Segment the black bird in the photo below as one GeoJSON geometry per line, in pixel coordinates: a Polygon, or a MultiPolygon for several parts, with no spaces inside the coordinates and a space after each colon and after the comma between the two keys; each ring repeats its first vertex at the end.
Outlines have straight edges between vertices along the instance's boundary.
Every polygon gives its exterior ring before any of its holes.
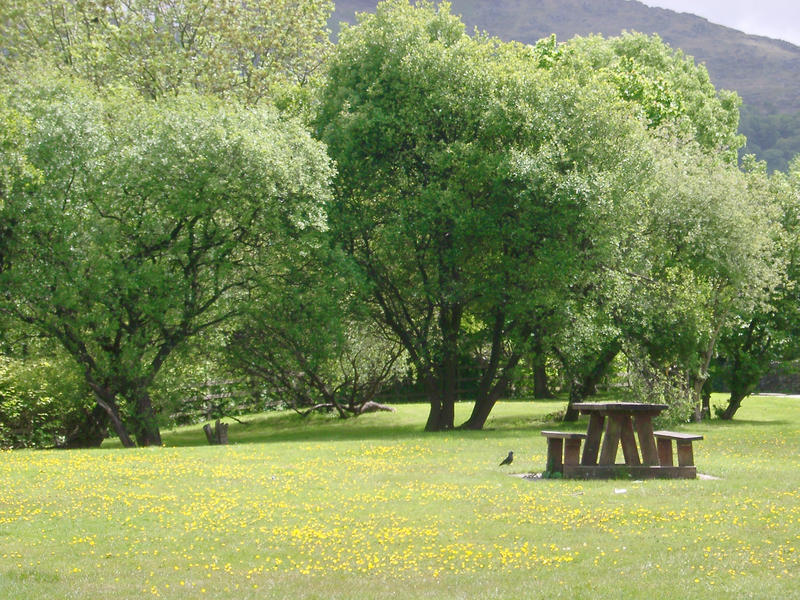
{"type": "Polygon", "coordinates": [[[501,462],[499,466],[508,465],[510,465],[513,461],[513,451],[509,451],[508,456],[501,462]]]}

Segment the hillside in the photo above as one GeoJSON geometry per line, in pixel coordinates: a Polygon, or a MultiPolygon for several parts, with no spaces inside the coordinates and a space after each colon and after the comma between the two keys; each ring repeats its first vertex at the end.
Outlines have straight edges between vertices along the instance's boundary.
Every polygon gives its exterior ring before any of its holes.
{"type": "MultiPolygon", "coordinates": [[[[503,39],[531,43],[554,32],[559,39],[566,40],[573,36],[594,33],[612,36],[626,30],[658,34],[668,43],[705,64],[717,88],[737,90],[744,102],[741,131],[748,137],[748,150],[767,160],[772,168],[785,168],[789,157],[800,152],[800,47],[782,41],[751,35],[713,23],[698,16],[647,6],[635,0],[452,0],[452,12],[460,14],[469,29],[478,28],[503,39]]],[[[355,22],[355,12],[374,10],[376,0],[337,0],[335,12],[331,20],[331,30],[337,31],[339,21],[355,22]]]]}

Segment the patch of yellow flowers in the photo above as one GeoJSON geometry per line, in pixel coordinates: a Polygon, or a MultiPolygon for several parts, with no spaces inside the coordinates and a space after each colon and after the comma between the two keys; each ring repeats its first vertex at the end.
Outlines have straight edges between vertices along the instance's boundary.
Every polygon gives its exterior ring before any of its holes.
{"type": "MultiPolygon", "coordinates": [[[[712,492],[703,506],[673,500],[665,511],[638,504],[631,494],[626,503],[590,501],[579,483],[510,481],[464,466],[464,482],[453,476],[458,466],[441,464],[430,446],[402,441],[396,443],[326,444],[258,444],[209,448],[2,453],[0,464],[0,527],[5,533],[2,563],[31,569],[54,557],[69,561],[70,571],[58,566],[61,578],[113,564],[136,565],[148,590],[154,580],[173,590],[211,578],[229,577],[231,582],[257,582],[274,573],[314,576],[370,574],[390,578],[435,580],[444,575],[466,575],[489,571],[542,571],[578,561],[613,569],[628,550],[617,541],[657,536],[669,550],[701,545],[705,563],[691,568],[706,584],[722,576],[736,577],[747,564],[793,578],[800,570],[800,492],[787,489],[777,505],[763,499],[731,500],[712,492]],[[739,542],[716,530],[721,523],[732,523],[743,529],[739,542]],[[780,543],[753,540],[751,531],[772,531],[780,543]],[[412,477],[441,468],[441,477],[412,477]]],[[[666,568],[657,561],[647,566],[653,573],[666,568]]]]}

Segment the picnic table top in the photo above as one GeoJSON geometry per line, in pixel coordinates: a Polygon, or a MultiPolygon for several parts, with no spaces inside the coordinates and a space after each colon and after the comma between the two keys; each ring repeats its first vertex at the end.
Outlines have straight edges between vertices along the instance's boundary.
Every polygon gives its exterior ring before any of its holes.
{"type": "Polygon", "coordinates": [[[572,407],[582,412],[606,411],[611,412],[625,412],[629,413],[640,412],[661,412],[669,407],[665,404],[656,404],[625,402],[592,402],[588,403],[575,403],[572,407]]]}

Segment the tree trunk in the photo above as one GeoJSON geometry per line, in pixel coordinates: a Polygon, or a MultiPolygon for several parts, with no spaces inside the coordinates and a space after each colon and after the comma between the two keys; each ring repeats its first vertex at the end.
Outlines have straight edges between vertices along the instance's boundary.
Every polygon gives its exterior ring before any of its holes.
{"type": "Polygon", "coordinates": [[[707,374],[704,373],[699,375],[694,379],[692,392],[694,403],[694,410],[692,418],[694,422],[701,422],[703,419],[708,417],[708,415],[705,411],[705,404],[702,395],[702,390],[707,379],[707,374]]]}
{"type": "Polygon", "coordinates": [[[573,407],[573,403],[580,402],[581,399],[575,400],[574,401],[571,393],[563,418],[563,422],[574,422],[578,420],[579,416],[579,411],[573,407]]]}
{"type": "Polygon", "coordinates": [[[446,431],[454,428],[454,404],[438,397],[431,401],[431,407],[424,431],[431,432],[446,431]]]}
{"type": "Polygon", "coordinates": [[[552,399],[554,396],[549,389],[548,380],[544,361],[539,362],[538,360],[533,366],[534,386],[534,399],[552,399]]]}
{"type": "Polygon", "coordinates": [[[710,383],[707,377],[705,384],[702,390],[701,388],[702,403],[701,401],[703,418],[708,419],[711,417],[710,399],[711,395],[709,388],[710,388],[710,383]]]}
{"type": "Polygon", "coordinates": [[[135,402],[136,412],[135,417],[137,426],[136,433],[136,441],[139,446],[161,446],[162,444],[159,428],[155,412],[153,408],[151,399],[148,392],[144,390],[137,390],[135,402]]]}
{"type": "Polygon", "coordinates": [[[568,404],[563,421],[571,422],[576,421],[579,415],[578,411],[573,408],[573,404],[581,402],[588,397],[596,393],[596,387],[607,373],[622,346],[620,340],[613,340],[602,350],[588,370],[584,373],[572,379],[568,404]]]}
{"type": "Polygon", "coordinates": [[[455,397],[444,398],[442,404],[442,408],[439,420],[439,431],[448,431],[454,429],[454,413],[455,397]]]}
{"type": "Polygon", "coordinates": [[[504,373],[495,384],[487,395],[481,398],[477,398],[473,410],[469,419],[459,427],[460,429],[473,430],[482,430],[493,408],[497,401],[502,395],[508,383],[508,376],[504,373]]]}
{"type": "Polygon", "coordinates": [[[425,378],[424,386],[426,391],[426,395],[430,404],[429,415],[424,430],[429,432],[440,431],[440,426],[442,403],[436,379],[430,372],[425,378]]]}
{"type": "Polygon", "coordinates": [[[107,414],[113,428],[123,446],[128,448],[137,446],[130,436],[123,422],[119,413],[119,409],[115,399],[116,395],[108,388],[100,385],[92,381],[87,381],[95,393],[97,403],[107,414]]]}
{"type": "Polygon", "coordinates": [[[458,337],[463,309],[459,304],[443,306],[440,308],[439,325],[442,337],[441,356],[440,363],[435,367],[436,381],[434,385],[429,387],[429,393],[433,392],[436,396],[430,397],[431,409],[425,431],[442,431],[454,429],[454,406],[458,396],[458,337]]]}
{"type": "Polygon", "coordinates": [[[735,414],[740,407],[742,402],[746,395],[742,393],[736,393],[732,392],[725,410],[720,416],[721,419],[726,420],[732,420],[735,414]]]}
{"type": "Polygon", "coordinates": [[[510,381],[515,368],[521,358],[521,354],[517,353],[511,355],[501,371],[501,375],[497,377],[490,389],[477,397],[470,417],[465,423],[460,426],[460,429],[477,430],[481,430],[484,426],[488,417],[497,401],[505,392],[510,381]]]}
{"type": "Polygon", "coordinates": [[[495,315],[495,320],[492,332],[492,345],[489,360],[481,376],[476,395],[475,403],[470,418],[458,428],[463,429],[481,430],[497,399],[494,390],[493,384],[496,378],[502,353],[502,336],[505,317],[503,313],[498,311],[495,315]]]}
{"type": "Polygon", "coordinates": [[[694,381],[693,386],[693,396],[695,407],[693,418],[694,422],[699,422],[706,418],[710,418],[710,412],[707,412],[703,409],[708,407],[703,405],[702,390],[708,377],[708,371],[714,352],[715,345],[722,326],[723,319],[720,318],[702,358],[703,362],[700,371],[694,381]]]}
{"type": "Polygon", "coordinates": [[[453,354],[445,357],[439,371],[434,391],[435,397],[431,402],[431,411],[425,431],[446,431],[454,428],[454,406],[457,399],[457,375],[458,371],[457,360],[457,355],[453,354]]]}
{"type": "Polygon", "coordinates": [[[433,432],[450,430],[454,428],[454,407],[457,396],[457,376],[453,375],[450,367],[442,365],[439,377],[433,378],[431,384],[426,385],[430,406],[429,416],[425,427],[425,431],[433,432]]]}
{"type": "Polygon", "coordinates": [[[458,353],[453,339],[446,349],[444,358],[443,371],[441,378],[442,390],[442,409],[440,419],[440,430],[449,430],[454,428],[454,406],[458,398],[458,353]]]}

